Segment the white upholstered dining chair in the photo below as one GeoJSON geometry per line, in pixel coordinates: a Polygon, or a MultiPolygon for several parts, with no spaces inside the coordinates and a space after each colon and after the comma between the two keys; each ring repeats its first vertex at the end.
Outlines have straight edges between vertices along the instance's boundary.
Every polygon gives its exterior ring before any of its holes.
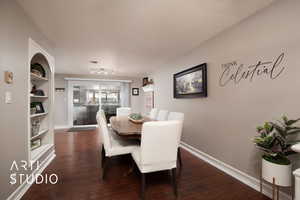
{"type": "Polygon", "coordinates": [[[158,109],[156,108],[152,108],[150,112],[149,117],[151,119],[156,119],[158,113],[158,109]]]}
{"type": "Polygon", "coordinates": [[[167,120],[168,114],[169,112],[166,110],[159,110],[159,111],[156,118],[157,121],[162,121],[167,120]]]}
{"type": "Polygon", "coordinates": [[[135,149],[131,154],[142,175],[141,196],[143,200],[145,196],[146,179],[145,174],[152,172],[166,170],[170,170],[172,173],[172,182],[174,193],[177,197],[176,175],[177,157],[178,142],[181,132],[180,133],[182,123],[178,121],[154,121],[150,122],[144,122],[142,129],[141,142],[141,146],[135,149]]]}
{"type": "Polygon", "coordinates": [[[129,107],[119,107],[118,109],[117,107],[116,115],[119,116],[129,116],[131,113],[131,108],[129,107]]]}
{"type": "MultiPolygon", "coordinates": [[[[168,116],[168,121],[172,121],[176,120],[182,122],[182,126],[183,128],[184,117],[184,113],[176,112],[170,112],[168,116]]],[[[180,147],[178,146],[178,153],[177,151],[178,155],[177,154],[178,159],[180,168],[182,167],[182,160],[180,147]]],[[[179,139],[178,144],[179,146],[180,142],[182,133],[182,129],[181,128],[181,133],[179,139]]]]}
{"type": "Polygon", "coordinates": [[[101,110],[97,113],[97,121],[100,128],[103,143],[102,146],[102,167],[103,171],[102,175],[102,179],[106,179],[105,178],[110,160],[111,157],[116,156],[132,153],[139,145],[138,141],[130,140],[124,140],[115,134],[113,130],[108,128],[107,123],[104,112],[105,111],[101,110]]]}

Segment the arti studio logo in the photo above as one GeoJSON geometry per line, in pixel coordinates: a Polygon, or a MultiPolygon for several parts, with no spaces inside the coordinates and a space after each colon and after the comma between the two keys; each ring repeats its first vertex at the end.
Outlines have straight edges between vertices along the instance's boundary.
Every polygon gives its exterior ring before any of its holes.
{"type": "Polygon", "coordinates": [[[284,59],[284,53],[281,53],[279,56],[274,59],[274,61],[259,61],[255,64],[247,66],[243,65],[245,64],[240,64],[236,61],[230,62],[231,63],[222,64],[222,72],[219,79],[219,85],[223,87],[227,85],[228,83],[232,82],[236,84],[240,83],[240,81],[245,80],[254,81],[255,77],[264,76],[272,80],[278,78],[283,72],[285,68],[282,64],[282,63],[284,59]]]}
{"type": "Polygon", "coordinates": [[[28,162],[23,160],[19,162],[15,161],[13,161],[13,162],[10,169],[11,173],[10,175],[10,179],[9,183],[13,185],[16,184],[21,184],[25,183],[30,184],[36,183],[34,184],[43,184],[41,183],[48,184],[56,184],[58,181],[58,176],[55,174],[41,174],[37,173],[35,174],[31,172],[35,171],[39,171],[40,167],[41,167],[39,161],[35,162],[28,162]]]}

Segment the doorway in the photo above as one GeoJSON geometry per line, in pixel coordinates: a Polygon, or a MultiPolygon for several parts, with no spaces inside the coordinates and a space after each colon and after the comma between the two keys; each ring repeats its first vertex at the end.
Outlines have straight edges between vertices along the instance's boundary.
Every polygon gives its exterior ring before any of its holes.
{"type": "Polygon", "coordinates": [[[70,127],[80,127],[97,126],[96,115],[100,108],[104,110],[107,119],[109,122],[110,117],[116,115],[116,108],[123,106],[129,106],[129,86],[130,86],[128,82],[106,81],[72,81],[68,80],[68,119],[70,127]]]}

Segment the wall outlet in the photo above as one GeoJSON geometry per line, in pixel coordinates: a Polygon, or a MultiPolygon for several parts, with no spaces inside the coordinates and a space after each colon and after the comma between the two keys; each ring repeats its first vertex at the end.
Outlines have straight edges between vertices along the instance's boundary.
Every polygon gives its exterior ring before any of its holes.
{"type": "Polygon", "coordinates": [[[5,92],[5,103],[7,104],[11,104],[12,102],[12,93],[10,92],[5,92]]]}

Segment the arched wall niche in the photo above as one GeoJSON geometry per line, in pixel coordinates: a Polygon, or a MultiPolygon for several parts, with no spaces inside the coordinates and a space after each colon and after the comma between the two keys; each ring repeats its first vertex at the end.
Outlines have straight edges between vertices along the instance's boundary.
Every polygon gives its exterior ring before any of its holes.
{"type": "Polygon", "coordinates": [[[45,78],[49,79],[51,75],[51,73],[52,71],[48,61],[46,57],[41,53],[37,53],[31,58],[30,65],[31,67],[32,65],[37,63],[41,65],[45,71],[46,75],[45,78]]]}
{"type": "Polygon", "coordinates": [[[28,60],[28,127],[27,131],[28,135],[28,157],[31,162],[38,162],[43,163],[49,162],[55,157],[54,142],[53,114],[54,92],[54,58],[45,50],[41,46],[31,39],[29,39],[28,60]],[[45,72],[45,77],[40,76],[36,73],[32,73],[32,65],[37,63],[42,67],[45,72]],[[35,122],[33,121],[37,121],[40,120],[38,131],[33,131],[32,127],[35,122]],[[38,105],[38,107],[43,107],[42,112],[36,112],[37,109],[36,104],[41,102],[42,106],[38,105]],[[34,85],[36,90],[43,91],[44,95],[39,92],[31,92],[34,85]],[[40,141],[40,145],[33,146],[33,144],[38,138],[40,141]]]}

